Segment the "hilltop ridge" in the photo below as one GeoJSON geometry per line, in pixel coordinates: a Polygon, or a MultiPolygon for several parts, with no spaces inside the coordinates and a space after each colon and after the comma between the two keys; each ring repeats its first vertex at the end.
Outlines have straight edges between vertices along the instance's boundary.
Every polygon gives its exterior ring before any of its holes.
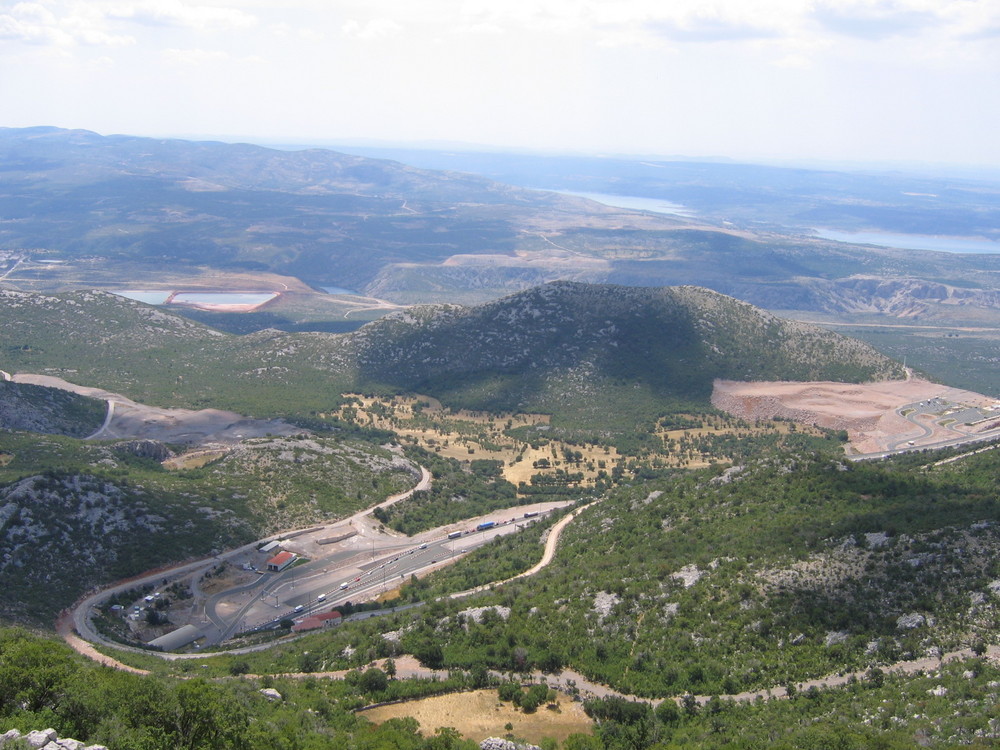
{"type": "Polygon", "coordinates": [[[308,412],[336,402],[339,394],[352,389],[426,393],[454,406],[493,410],[538,410],[588,429],[622,428],[661,412],[693,407],[709,408],[713,380],[823,380],[857,382],[903,377],[902,367],[861,342],[806,324],[785,320],[722,294],[693,287],[656,288],[554,282],[478,306],[418,306],[379,319],[350,334],[294,333],[267,330],[241,337],[221,333],[138,303],[96,292],[44,297],[11,292],[0,294],[0,309],[17,308],[17,322],[0,333],[10,368],[33,371],[46,367],[74,382],[99,385],[147,402],[200,408],[209,405],[260,417],[308,412]],[[87,312],[69,344],[52,338],[70,309],[87,312]],[[150,358],[132,358],[133,351],[146,351],[150,358]]]}
{"type": "Polygon", "coordinates": [[[462,407],[497,410],[530,410],[574,412],[590,421],[603,409],[598,402],[606,399],[605,413],[634,412],[625,402],[640,401],[658,411],[667,406],[708,405],[714,378],[741,380],[826,380],[856,382],[903,377],[903,368],[868,345],[816,327],[783,319],[725,295],[695,287],[653,288],[554,282],[478,306],[418,308],[390,315],[348,336],[362,382],[428,393],[462,407]]]}

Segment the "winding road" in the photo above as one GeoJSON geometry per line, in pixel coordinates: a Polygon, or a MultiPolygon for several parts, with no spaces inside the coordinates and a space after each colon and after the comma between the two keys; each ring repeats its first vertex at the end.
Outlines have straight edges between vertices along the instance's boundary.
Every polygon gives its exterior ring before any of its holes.
{"type": "MultiPolygon", "coordinates": [[[[567,693],[578,693],[584,697],[618,697],[657,705],[665,700],[680,700],[679,695],[653,699],[623,693],[603,684],[594,682],[578,672],[567,668],[556,674],[547,674],[537,671],[530,674],[533,681],[545,681],[549,686],[567,693]]],[[[87,598],[73,610],[72,617],[62,617],[58,624],[59,633],[70,646],[80,653],[104,665],[139,674],[149,674],[148,670],[132,667],[97,651],[92,645],[72,632],[71,625],[90,624],[80,613],[90,611],[87,598]]],[[[600,501],[595,501],[573,510],[553,526],[548,535],[542,556],[538,563],[522,573],[507,579],[453,594],[449,598],[462,598],[508,582],[536,575],[553,561],[562,532],[575,518],[600,501]]],[[[887,672],[908,675],[940,668],[944,663],[970,658],[975,654],[967,648],[946,653],[941,656],[902,661],[879,667],[887,672]]],[[[770,688],[718,696],[699,695],[693,697],[702,706],[713,697],[743,702],[789,698],[786,686],[776,685],[770,688]]],[[[404,678],[440,679],[447,675],[447,671],[425,668],[410,654],[394,658],[397,677],[404,678]]],[[[214,654],[167,654],[109,644],[117,648],[171,660],[208,658],[212,656],[239,654],[265,650],[279,643],[289,643],[289,638],[278,641],[214,654]]],[[[819,689],[841,686],[866,677],[867,670],[848,673],[842,672],[796,683],[795,688],[800,692],[815,687],[819,689]]],[[[290,678],[319,678],[342,679],[351,669],[325,672],[290,673],[279,676],[290,678]]],[[[986,657],[995,662],[1000,661],[1000,646],[987,646],[986,657]]],[[[369,665],[384,667],[384,659],[369,665]]],[[[402,497],[397,496],[384,502],[398,502],[402,497]]],[[[119,584],[123,587],[135,586],[136,582],[119,584]]],[[[99,597],[112,590],[108,589],[94,596],[99,597]]],[[[503,674],[496,672],[496,677],[505,678],[503,674]]],[[[162,577],[162,572],[151,577],[162,577]]]]}

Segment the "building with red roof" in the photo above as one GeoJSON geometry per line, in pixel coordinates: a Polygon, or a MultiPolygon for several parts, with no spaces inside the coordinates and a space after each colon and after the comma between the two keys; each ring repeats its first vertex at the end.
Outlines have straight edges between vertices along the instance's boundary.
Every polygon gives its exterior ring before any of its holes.
{"type": "Polygon", "coordinates": [[[287,568],[297,557],[294,553],[287,551],[283,551],[266,561],[266,566],[268,571],[277,572],[287,568]]]}
{"type": "Polygon", "coordinates": [[[292,632],[301,632],[336,625],[341,622],[342,616],[337,610],[325,613],[321,613],[309,616],[292,626],[292,632]]]}

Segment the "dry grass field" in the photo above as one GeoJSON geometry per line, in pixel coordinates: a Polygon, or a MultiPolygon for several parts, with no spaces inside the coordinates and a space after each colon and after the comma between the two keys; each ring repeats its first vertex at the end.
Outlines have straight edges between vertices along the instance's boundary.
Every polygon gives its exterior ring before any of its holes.
{"type": "MultiPolygon", "coordinates": [[[[401,438],[444,456],[466,461],[485,459],[503,461],[503,477],[516,485],[538,474],[553,474],[559,470],[583,475],[582,486],[592,485],[602,472],[610,473],[613,468],[628,459],[613,447],[590,444],[570,444],[549,437],[547,444],[536,447],[509,435],[508,431],[523,427],[544,427],[549,424],[548,414],[491,414],[464,410],[452,411],[444,407],[435,399],[425,396],[378,398],[346,393],[349,402],[335,416],[357,424],[395,431],[401,438]],[[573,453],[573,461],[567,460],[567,453],[573,453]]],[[[660,465],[668,467],[695,467],[708,465],[713,457],[701,455],[692,445],[697,438],[712,435],[732,435],[740,437],[766,433],[785,433],[796,428],[800,432],[820,432],[813,428],[766,420],[749,423],[721,416],[687,415],[700,426],[684,429],[661,430],[656,433],[664,442],[664,452],[648,457],[660,465]]]]}
{"type": "Polygon", "coordinates": [[[542,706],[533,714],[525,714],[508,703],[499,702],[496,690],[480,690],[472,692],[443,695],[376,708],[363,712],[364,717],[375,723],[381,723],[391,718],[412,716],[419,721],[422,733],[429,737],[437,727],[446,726],[454,727],[465,737],[478,742],[488,737],[504,737],[509,734],[534,744],[548,736],[562,743],[571,733],[591,733],[593,724],[583,711],[582,704],[571,701],[560,693],[555,711],[542,706]],[[510,730],[505,728],[508,723],[512,726],[510,730]]]}
{"type": "Polygon", "coordinates": [[[342,408],[337,416],[361,424],[395,431],[400,437],[446,457],[469,461],[479,459],[503,461],[503,477],[514,484],[527,482],[533,474],[550,474],[560,469],[584,475],[583,484],[593,483],[600,471],[608,471],[624,458],[612,447],[589,445],[570,445],[551,439],[547,445],[534,448],[526,442],[509,436],[506,431],[523,427],[543,427],[549,423],[549,415],[531,414],[491,414],[466,410],[452,411],[444,407],[435,399],[424,396],[379,399],[355,394],[344,394],[354,401],[352,405],[342,408]],[[563,459],[567,449],[582,455],[570,465],[563,459]],[[536,465],[543,460],[548,463],[548,467],[536,465]]]}

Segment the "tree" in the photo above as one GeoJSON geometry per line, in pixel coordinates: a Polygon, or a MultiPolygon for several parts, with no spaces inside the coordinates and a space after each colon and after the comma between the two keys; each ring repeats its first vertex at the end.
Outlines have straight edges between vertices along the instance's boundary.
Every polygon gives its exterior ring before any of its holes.
{"type": "Polygon", "coordinates": [[[655,711],[655,715],[660,722],[667,726],[671,726],[677,723],[680,719],[681,714],[676,702],[670,699],[663,700],[655,711]]]}
{"type": "Polygon", "coordinates": [[[444,662],[443,650],[437,641],[428,639],[416,645],[413,650],[413,654],[420,662],[425,667],[432,669],[438,669],[442,667],[444,662]]]}
{"type": "Polygon", "coordinates": [[[172,727],[175,737],[175,747],[193,750],[221,747],[242,747],[249,720],[244,711],[233,699],[232,695],[219,686],[213,685],[201,679],[180,682],[174,689],[174,704],[172,727]]]}
{"type": "Polygon", "coordinates": [[[388,678],[385,672],[375,667],[371,667],[363,673],[359,682],[359,686],[362,691],[367,694],[371,694],[384,692],[388,686],[388,678]]]}

